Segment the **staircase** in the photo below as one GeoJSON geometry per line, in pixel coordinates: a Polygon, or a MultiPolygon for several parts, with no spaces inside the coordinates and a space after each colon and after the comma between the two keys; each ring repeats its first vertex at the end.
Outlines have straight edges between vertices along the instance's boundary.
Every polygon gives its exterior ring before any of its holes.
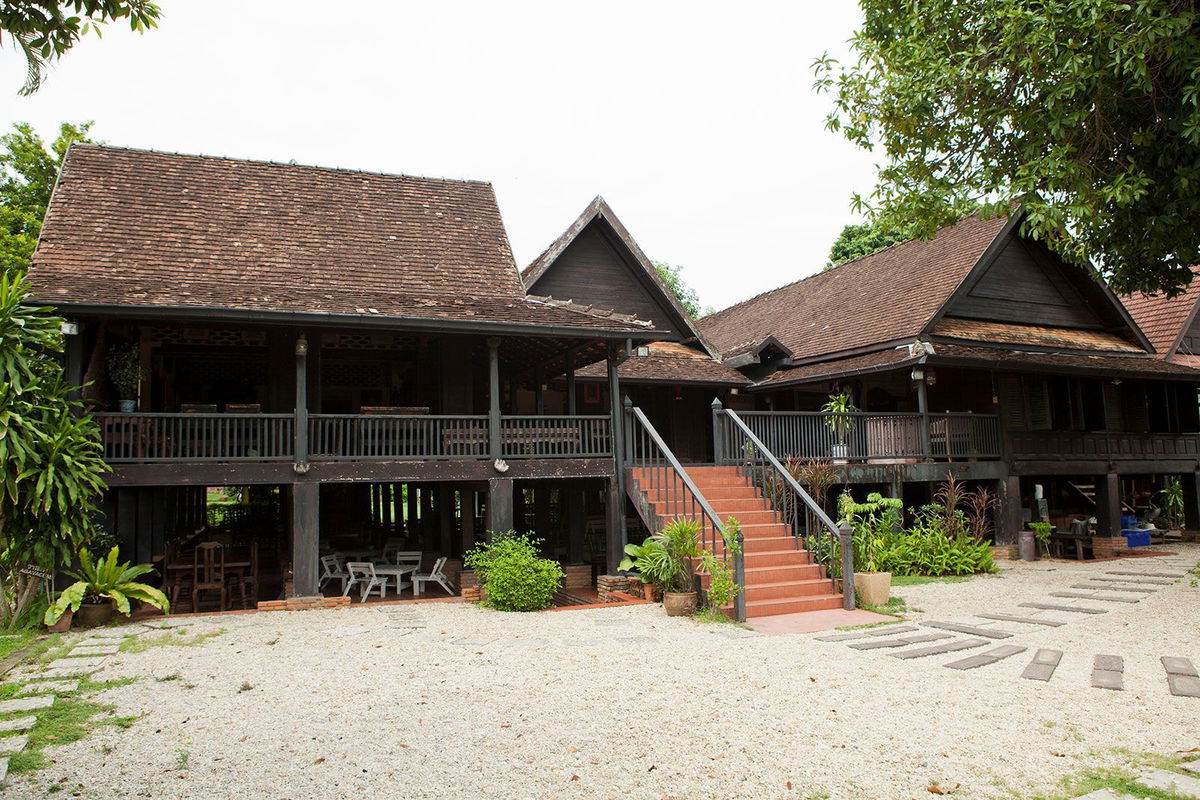
{"type": "MultiPolygon", "coordinates": [[[[821,565],[814,563],[808,551],[799,547],[789,528],[755,487],[732,466],[690,466],[685,469],[696,487],[723,522],[735,517],[740,522],[744,543],[746,617],[750,618],[817,610],[842,608],[842,594],[832,592],[832,584],[821,565]]],[[[680,501],[671,499],[661,490],[645,490],[653,481],[649,469],[635,467],[630,470],[627,489],[648,528],[655,531],[677,516],[689,513],[680,501]]]]}

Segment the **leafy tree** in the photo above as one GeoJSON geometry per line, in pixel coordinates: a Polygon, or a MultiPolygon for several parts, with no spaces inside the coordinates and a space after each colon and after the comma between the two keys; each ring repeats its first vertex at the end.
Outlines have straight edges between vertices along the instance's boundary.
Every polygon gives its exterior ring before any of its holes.
{"type": "Polygon", "coordinates": [[[911,238],[901,231],[889,226],[885,226],[876,221],[857,224],[849,224],[845,226],[831,248],[826,270],[831,269],[844,263],[879,251],[891,245],[911,238]]]}
{"type": "Polygon", "coordinates": [[[26,81],[19,92],[24,95],[32,94],[39,88],[51,63],[69,50],[90,30],[101,36],[101,25],[121,19],[128,19],[132,30],[138,32],[155,27],[162,12],[156,4],[147,0],[4,0],[0,5],[0,36],[6,35],[14,47],[23,52],[27,65],[26,81]]]}
{"type": "Polygon", "coordinates": [[[54,354],[62,351],[61,320],[48,309],[26,305],[28,292],[21,277],[0,274],[0,628],[17,622],[36,599],[41,583],[38,572],[51,572],[69,560],[78,547],[97,533],[94,521],[95,501],[104,486],[98,427],[90,415],[83,414],[72,399],[54,354]]]}
{"type": "Polygon", "coordinates": [[[884,147],[888,155],[871,198],[855,197],[856,209],[876,208],[883,225],[912,224],[917,235],[926,236],[958,217],[957,202],[979,200],[987,213],[1006,213],[1015,201],[1028,211],[1024,232],[1045,241],[1070,260],[1094,262],[1118,291],[1178,291],[1192,280],[1189,265],[1200,262],[1200,131],[1200,8],[1191,0],[1131,0],[1119,3],[1090,0],[860,0],[865,22],[851,41],[858,58],[847,66],[825,57],[815,62],[816,88],[835,96],[828,126],[864,148],[884,147]]]}
{"type": "Polygon", "coordinates": [[[77,124],[65,123],[60,126],[59,134],[49,148],[28,123],[16,123],[12,132],[0,136],[0,270],[6,273],[24,272],[28,267],[59,170],[71,141],[88,142],[87,134],[93,122],[77,124]]]}
{"type": "Polygon", "coordinates": [[[682,267],[655,260],[653,264],[658,273],[684,309],[694,319],[712,312],[700,306],[698,293],[682,279],[682,267]]]}

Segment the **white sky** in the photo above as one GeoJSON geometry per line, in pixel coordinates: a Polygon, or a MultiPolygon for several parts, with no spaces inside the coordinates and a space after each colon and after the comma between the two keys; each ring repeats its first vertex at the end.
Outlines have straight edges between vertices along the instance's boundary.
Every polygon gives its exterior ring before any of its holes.
{"type": "Polygon", "coordinates": [[[848,207],[851,192],[871,189],[874,159],[823,128],[830,99],[812,92],[811,61],[825,51],[841,56],[860,15],[852,0],[790,0],[741,3],[681,2],[358,2],[351,4],[225,0],[160,0],[165,15],[158,29],[139,36],[115,24],[67,54],[34,97],[17,97],[24,65],[7,44],[0,51],[0,125],[27,120],[49,138],[60,121],[96,120],[93,135],[111,144],[413,174],[489,180],[494,184],[519,265],[526,266],[598,194],[603,194],[650,257],[680,265],[705,304],[718,308],[818,271],[842,225],[855,219],[848,207]]]}

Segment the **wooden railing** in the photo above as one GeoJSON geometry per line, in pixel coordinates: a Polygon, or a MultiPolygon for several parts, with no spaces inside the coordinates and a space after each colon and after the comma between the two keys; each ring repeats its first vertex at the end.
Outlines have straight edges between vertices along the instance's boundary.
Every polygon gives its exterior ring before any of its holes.
{"type": "Polygon", "coordinates": [[[1139,433],[1060,431],[1009,432],[1012,455],[1017,460],[1121,460],[1200,459],[1200,435],[1193,433],[1139,433]]]}
{"type": "Polygon", "coordinates": [[[738,411],[739,417],[761,442],[779,458],[829,458],[859,462],[894,459],[930,459],[939,460],[992,459],[1001,458],[1003,446],[998,418],[993,414],[953,413],[865,413],[830,414],[819,412],[786,412],[738,411]]]}
{"type": "Polygon", "coordinates": [[[294,457],[294,418],[293,414],[191,413],[95,413],[95,417],[100,427],[106,462],[222,461],[287,461],[294,457]]]}
{"type": "MultiPolygon", "coordinates": [[[[611,418],[607,416],[503,416],[500,425],[501,453],[490,453],[488,415],[465,415],[308,414],[307,419],[307,457],[308,461],[485,459],[608,458],[612,456],[611,418]]],[[[293,414],[190,413],[135,413],[97,413],[106,460],[113,463],[219,461],[291,461],[295,456],[295,418],[293,414]]]]}

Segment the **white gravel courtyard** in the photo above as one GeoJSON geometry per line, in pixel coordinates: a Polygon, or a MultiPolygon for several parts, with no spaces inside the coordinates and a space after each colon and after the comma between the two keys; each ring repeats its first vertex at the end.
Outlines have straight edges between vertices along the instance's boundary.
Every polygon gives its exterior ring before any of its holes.
{"type": "MultiPolygon", "coordinates": [[[[822,634],[764,636],[736,627],[666,618],[657,605],[517,615],[448,603],[177,619],[190,632],[225,630],[195,647],[161,647],[110,657],[93,679],[139,678],[97,697],[140,719],[129,729],[102,727],[85,740],[45,751],[56,763],[44,771],[10,778],[0,795],[38,798],[57,785],[69,796],[135,798],[565,797],[673,797],[930,798],[928,786],[957,787],[953,797],[1024,797],[1051,790],[1063,776],[1118,760],[1114,748],[1165,753],[1200,746],[1200,699],[1170,695],[1160,656],[1200,659],[1200,592],[1188,577],[1147,594],[1137,604],[1063,598],[1055,602],[1111,609],[1101,615],[1021,609],[1068,624],[1054,628],[972,618],[974,611],[1018,612],[1019,605],[1115,569],[1150,572],[1168,568],[1158,557],[1087,564],[1048,562],[1006,568],[1003,576],[895,589],[916,610],[912,619],[964,622],[1014,633],[1004,641],[1029,650],[990,666],[961,671],[942,666],[974,651],[908,660],[814,639],[822,634]],[[1095,654],[1117,654],[1125,659],[1125,691],[1092,688],[1089,679],[1095,654]],[[1046,684],[1019,677],[1039,646],[1063,650],[1062,664],[1046,684]]],[[[1174,548],[1190,565],[1200,559],[1200,546],[1174,548]]]]}

